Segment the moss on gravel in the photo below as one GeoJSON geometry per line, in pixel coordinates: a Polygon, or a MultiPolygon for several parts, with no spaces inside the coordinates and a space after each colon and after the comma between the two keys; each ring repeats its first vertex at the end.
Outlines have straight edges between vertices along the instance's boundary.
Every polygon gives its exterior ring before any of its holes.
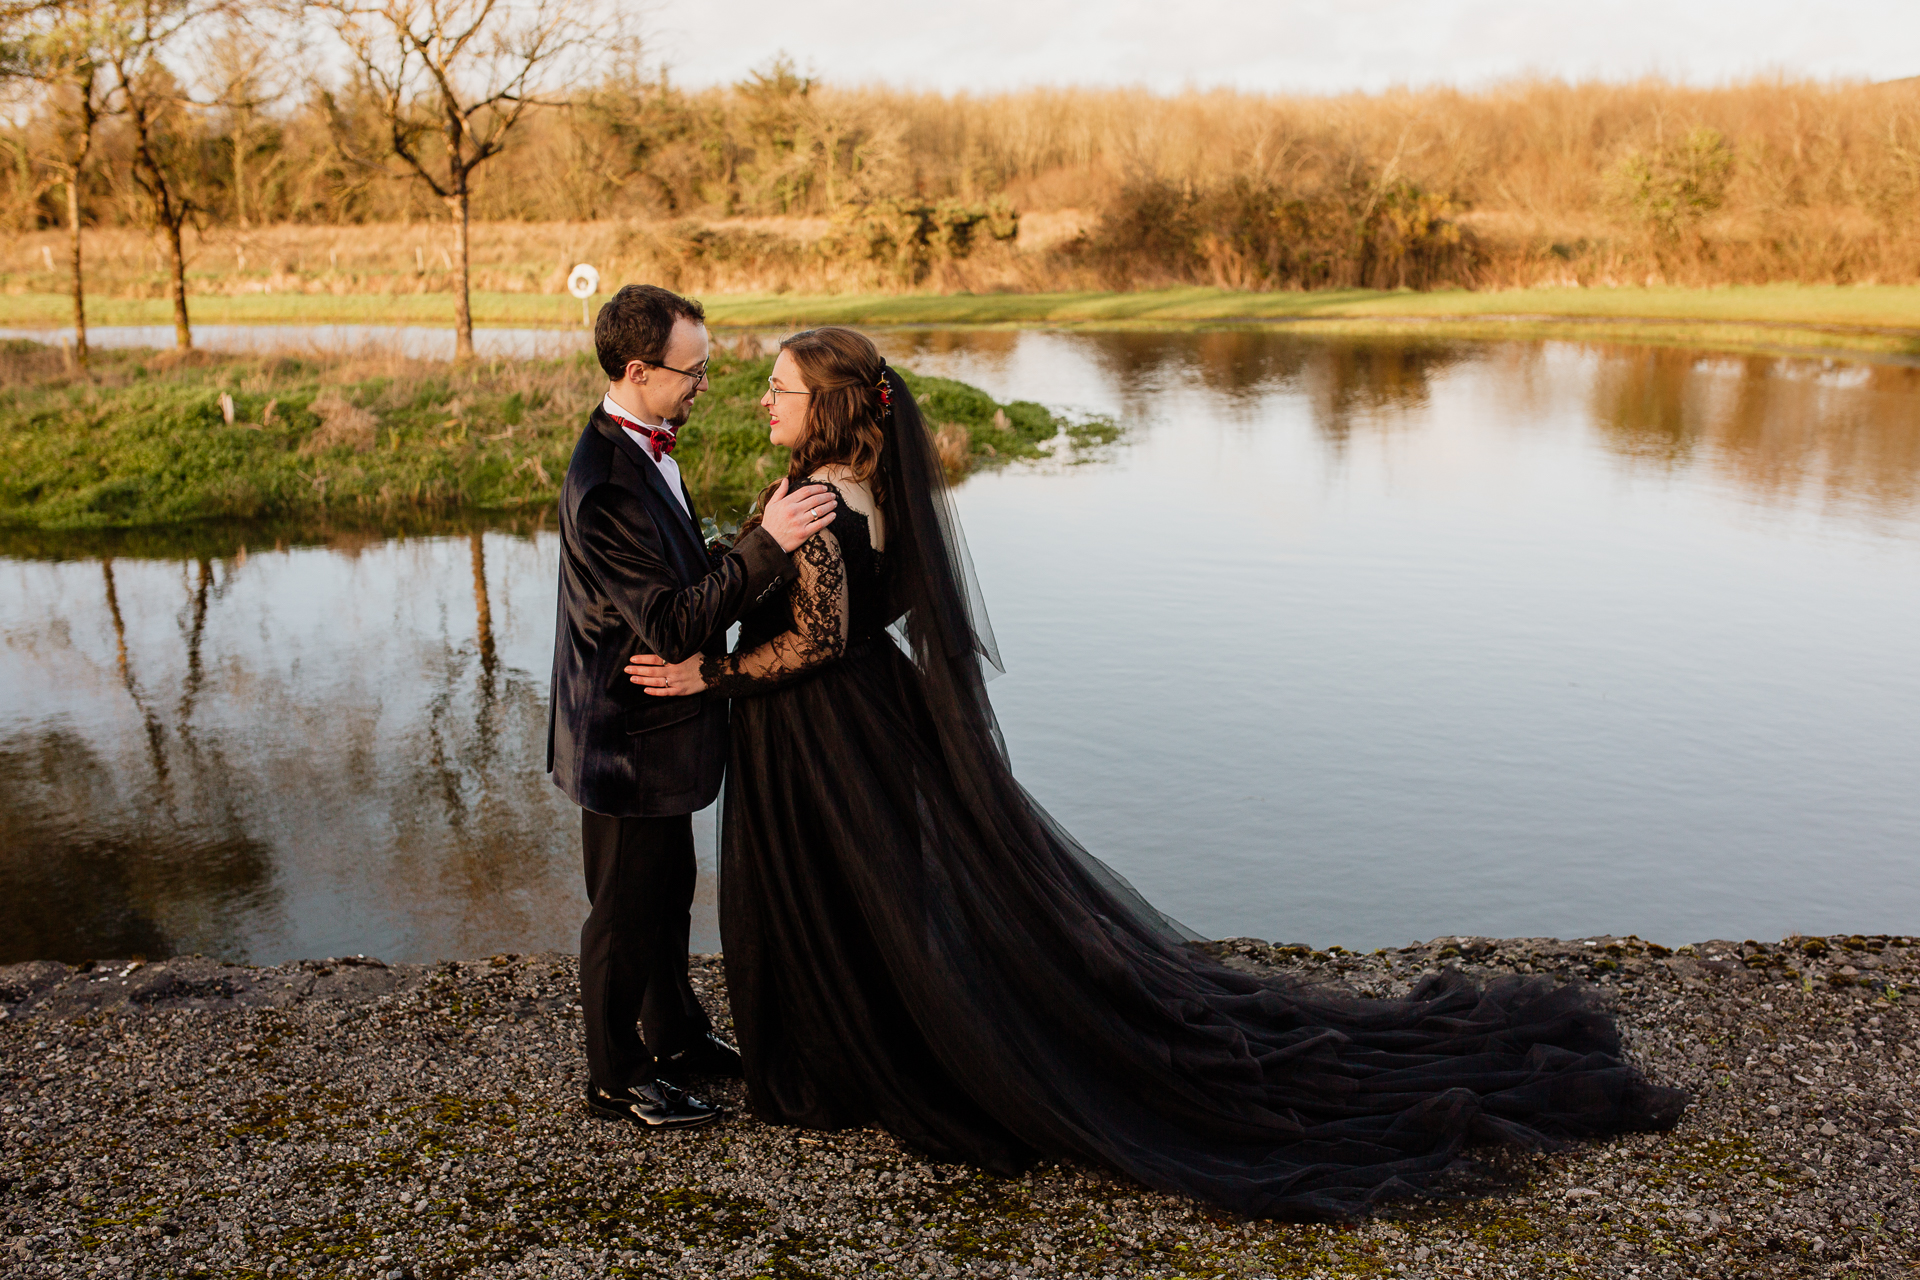
{"type": "MultiPolygon", "coordinates": [[[[928,1161],[882,1132],[801,1133],[736,1117],[709,1131],[654,1135],[587,1119],[576,1101],[582,1075],[573,960],[556,955],[433,966],[388,966],[354,957],[259,969],[202,959],[0,968],[0,1271],[9,1276],[648,1277],[1034,1276],[1368,1277],[1909,1276],[1920,1256],[1912,1185],[1920,1164],[1915,1073],[1920,1013],[1902,992],[1920,972],[1915,939],[1837,938],[1665,948],[1630,937],[1581,940],[1451,938],[1370,954],[1236,939],[1207,945],[1226,962],[1391,996],[1444,965],[1481,975],[1541,971],[1593,981],[1617,1007],[1631,1054],[1657,1079],[1694,1089],[1697,1101],[1678,1129],[1541,1153],[1483,1150],[1439,1197],[1390,1204],[1351,1224],[1244,1222],[1096,1169],[1046,1163],[1015,1180],[928,1161]]],[[[695,986],[725,1026],[725,966],[706,956],[694,967],[695,986]]],[[[719,1083],[715,1096],[739,1109],[738,1085],[719,1083]]]]}

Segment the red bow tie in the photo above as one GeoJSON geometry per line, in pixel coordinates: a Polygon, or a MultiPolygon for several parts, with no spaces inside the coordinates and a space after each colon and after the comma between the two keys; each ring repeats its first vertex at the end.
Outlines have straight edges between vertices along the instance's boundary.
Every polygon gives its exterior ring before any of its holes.
{"type": "Polygon", "coordinates": [[[672,430],[636,424],[627,424],[629,429],[645,437],[654,461],[659,462],[663,455],[671,454],[676,443],[676,434],[672,430]]]}

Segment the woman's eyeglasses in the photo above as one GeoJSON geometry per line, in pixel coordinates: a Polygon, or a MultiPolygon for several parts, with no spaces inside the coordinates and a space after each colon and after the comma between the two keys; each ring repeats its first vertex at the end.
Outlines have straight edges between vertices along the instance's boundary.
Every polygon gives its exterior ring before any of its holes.
{"type": "Polygon", "coordinates": [[[769,390],[776,398],[781,395],[807,395],[811,393],[807,391],[792,390],[780,387],[774,383],[773,379],[770,375],[768,382],[769,390]]]}

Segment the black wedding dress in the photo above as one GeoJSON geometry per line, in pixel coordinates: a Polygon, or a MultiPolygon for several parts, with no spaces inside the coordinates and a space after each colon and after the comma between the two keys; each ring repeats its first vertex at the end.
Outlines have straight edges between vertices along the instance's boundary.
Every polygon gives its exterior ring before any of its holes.
{"type": "Polygon", "coordinates": [[[896,405],[880,476],[887,548],[875,551],[866,518],[842,501],[836,522],[798,551],[799,582],[746,617],[735,653],[702,666],[710,688],[734,699],[718,896],[729,989],[752,1111],[765,1121],[823,1129],[878,1124],[928,1154],[1013,1173],[1037,1155],[1082,1158],[1253,1216],[1345,1217],[1384,1196],[1429,1186],[1469,1142],[1526,1144],[1671,1125],[1686,1101],[1623,1063],[1614,1026],[1575,989],[1517,980],[1482,989],[1449,976],[1400,1001],[1346,998],[1222,967],[1070,838],[1012,778],[985,693],[980,656],[993,657],[936,461],[902,379],[892,374],[896,405]]]}

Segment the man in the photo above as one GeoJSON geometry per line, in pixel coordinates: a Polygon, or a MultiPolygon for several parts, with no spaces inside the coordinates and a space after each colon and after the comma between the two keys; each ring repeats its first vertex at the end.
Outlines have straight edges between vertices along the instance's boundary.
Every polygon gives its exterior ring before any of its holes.
{"type": "Polygon", "coordinates": [[[671,450],[706,382],[709,342],[701,306],[659,287],[628,285],[597,314],[594,345],[610,386],[575,447],[560,498],[561,559],[547,765],[553,779],[582,809],[584,863],[591,910],[581,932],[581,988],[589,1070],[586,1102],[591,1113],[653,1127],[689,1127],[716,1119],[717,1109],[682,1091],[689,1077],[739,1075],[739,1054],[715,1035],[689,983],[687,954],[696,869],[691,815],[716,799],[727,753],[727,707],[716,697],[651,698],[622,671],[632,654],[652,652],[676,663],[696,653],[721,654],[728,626],[795,575],[789,553],[834,518],[835,497],[822,486],[777,490],[760,525],[727,549],[706,546],[671,450]]]}

